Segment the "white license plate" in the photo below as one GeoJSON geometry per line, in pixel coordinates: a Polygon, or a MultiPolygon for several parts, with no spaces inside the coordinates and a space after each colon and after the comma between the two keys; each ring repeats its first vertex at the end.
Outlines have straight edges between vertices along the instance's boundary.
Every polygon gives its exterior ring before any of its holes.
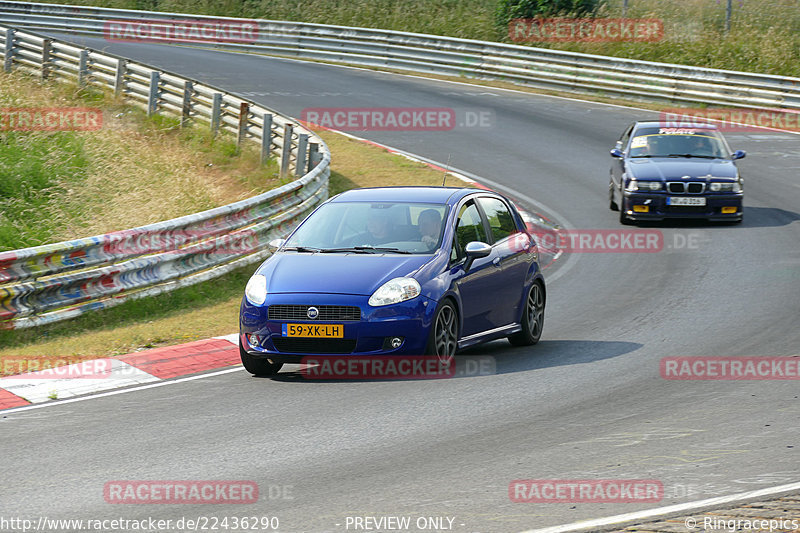
{"type": "Polygon", "coordinates": [[[692,206],[706,206],[706,197],[667,197],[667,205],[692,206]]]}

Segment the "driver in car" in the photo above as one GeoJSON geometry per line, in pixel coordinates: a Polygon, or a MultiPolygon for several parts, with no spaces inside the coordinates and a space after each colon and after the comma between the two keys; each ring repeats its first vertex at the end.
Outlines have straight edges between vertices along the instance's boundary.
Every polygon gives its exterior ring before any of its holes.
{"type": "Polygon", "coordinates": [[[419,231],[421,235],[421,239],[422,243],[431,248],[437,244],[439,239],[439,235],[441,228],[441,218],[438,212],[434,209],[426,209],[420,213],[418,220],[419,231]]]}

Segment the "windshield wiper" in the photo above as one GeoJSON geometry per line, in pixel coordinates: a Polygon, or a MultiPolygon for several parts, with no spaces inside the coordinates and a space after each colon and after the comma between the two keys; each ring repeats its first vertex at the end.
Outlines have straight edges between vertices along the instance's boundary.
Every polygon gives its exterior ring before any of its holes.
{"type": "Polygon", "coordinates": [[[644,158],[661,157],[648,154],[647,155],[643,155],[631,156],[631,158],[644,158]]]}
{"type": "Polygon", "coordinates": [[[359,253],[389,253],[410,254],[411,252],[396,248],[384,247],[362,246],[357,246],[353,247],[335,248],[324,249],[320,251],[323,253],[342,253],[346,252],[359,253]]]}
{"type": "Polygon", "coordinates": [[[322,251],[321,249],[317,248],[301,246],[296,246],[294,247],[287,247],[282,249],[282,251],[296,251],[302,253],[314,253],[322,251]]]}
{"type": "Polygon", "coordinates": [[[718,157],[709,155],[702,155],[690,154],[686,153],[688,154],[669,154],[668,158],[669,157],[676,157],[695,158],[716,159],[718,159],[718,157]]]}

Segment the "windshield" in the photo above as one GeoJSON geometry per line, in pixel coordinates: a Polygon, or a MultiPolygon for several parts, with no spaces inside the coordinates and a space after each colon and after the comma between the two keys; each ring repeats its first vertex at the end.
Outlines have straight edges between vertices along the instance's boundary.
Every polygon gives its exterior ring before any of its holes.
{"type": "Polygon", "coordinates": [[[711,158],[724,158],[729,157],[729,153],[724,142],[715,130],[705,129],[656,128],[638,130],[636,135],[632,138],[630,146],[630,156],[635,158],[644,157],[688,157],[711,158]]]}
{"type": "Polygon", "coordinates": [[[371,252],[429,254],[439,247],[447,208],[444,204],[410,203],[331,202],[322,206],[300,226],[284,245],[283,250],[335,252],[371,252]]]}

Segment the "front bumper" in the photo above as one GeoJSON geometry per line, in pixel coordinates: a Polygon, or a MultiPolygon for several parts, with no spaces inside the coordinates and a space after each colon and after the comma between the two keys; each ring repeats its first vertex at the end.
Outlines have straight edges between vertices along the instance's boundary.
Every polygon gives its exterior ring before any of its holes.
{"type": "Polygon", "coordinates": [[[254,306],[244,297],[240,309],[240,343],[251,356],[269,358],[272,362],[299,363],[305,356],[331,355],[342,356],[409,355],[424,355],[436,303],[422,296],[401,303],[378,307],[368,306],[368,296],[325,294],[314,294],[298,293],[269,295],[266,303],[262,306],[254,306]],[[360,308],[360,320],[314,320],[308,319],[270,320],[268,309],[273,305],[329,306],[351,306],[360,308]],[[335,339],[319,339],[288,337],[284,336],[283,327],[287,323],[320,325],[331,324],[342,324],[344,329],[343,337],[335,339]],[[398,348],[391,348],[387,340],[398,336],[404,340],[398,348]]]}
{"type": "Polygon", "coordinates": [[[710,193],[695,195],[672,195],[665,193],[631,192],[624,191],[621,208],[631,220],[662,220],[666,218],[701,218],[718,221],[730,221],[741,220],[743,215],[742,199],[743,201],[743,193],[710,193]],[[691,198],[706,197],[706,206],[679,206],[667,205],[667,199],[670,195],[691,198]],[[647,212],[636,211],[636,206],[647,206],[647,212]]]}

